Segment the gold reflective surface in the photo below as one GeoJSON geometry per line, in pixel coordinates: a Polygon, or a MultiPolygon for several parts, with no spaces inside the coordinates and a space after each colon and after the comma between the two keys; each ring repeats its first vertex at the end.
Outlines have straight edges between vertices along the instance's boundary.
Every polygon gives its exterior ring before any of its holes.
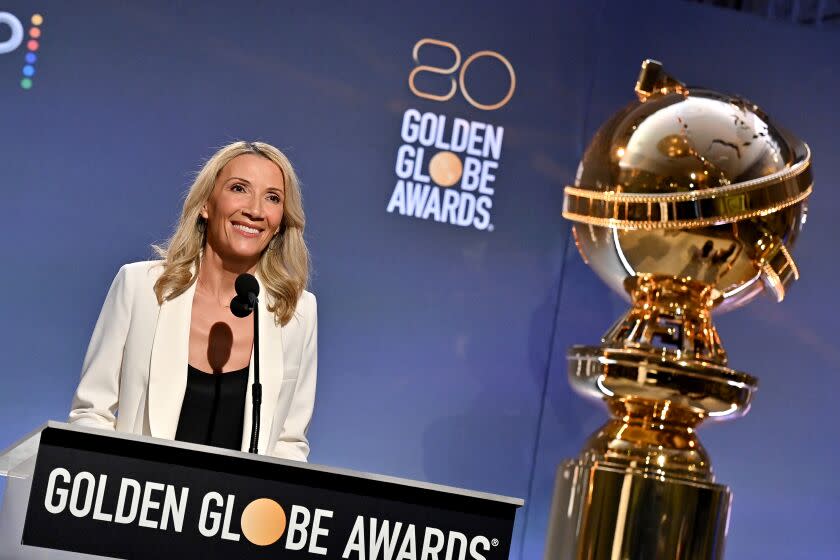
{"type": "Polygon", "coordinates": [[[810,150],[803,142],[777,126],[753,103],[705,89],[690,87],[666,73],[656,61],[645,61],[635,89],[638,98],[607,121],[594,137],[579,166],[574,186],[566,187],[563,215],[574,222],[573,237],[582,258],[612,289],[630,299],[631,309],[606,332],[599,346],[574,346],[568,353],[570,383],[579,394],[605,401],[612,418],[588,440],[579,458],[562,466],[554,503],[547,558],[721,558],[730,494],[725,487],[715,484],[710,461],[695,432],[702,421],[734,419],[747,413],[758,380],[730,367],[711,314],[739,307],[763,292],[780,301],[800,272],[790,252],[806,219],[806,204],[813,187],[810,150]]]}
{"type": "Polygon", "coordinates": [[[709,483],[676,482],[580,461],[566,461],[558,470],[550,522],[550,532],[546,547],[545,559],[606,560],[717,560],[722,558],[731,496],[725,486],[709,483]]]}
{"type": "Polygon", "coordinates": [[[641,274],[694,280],[710,285],[715,292],[714,306],[720,310],[736,308],[764,290],[781,300],[796,268],[790,252],[805,219],[806,201],[812,190],[811,155],[807,145],[774,124],[756,105],[742,99],[699,88],[690,88],[665,73],[654,61],[647,61],[635,89],[641,100],[630,103],[601,127],[588,147],[578,169],[575,185],[565,188],[564,216],[574,222],[576,247],[601,278],[617,292],[624,292],[624,279],[641,274]]]}

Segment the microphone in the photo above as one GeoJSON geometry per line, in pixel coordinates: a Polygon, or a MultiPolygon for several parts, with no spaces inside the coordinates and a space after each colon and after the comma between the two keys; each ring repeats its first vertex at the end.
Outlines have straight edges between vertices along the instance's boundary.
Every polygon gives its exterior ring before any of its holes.
{"type": "Polygon", "coordinates": [[[260,425],[260,409],[262,397],[259,373],[259,347],[258,296],[260,289],[259,284],[254,276],[244,272],[235,279],[235,289],[237,294],[231,301],[230,309],[235,316],[241,318],[247,317],[253,310],[254,320],[253,349],[254,353],[254,381],[252,385],[252,428],[249,449],[249,453],[257,454],[260,425]]]}
{"type": "Polygon", "coordinates": [[[247,317],[251,312],[252,308],[246,300],[242,300],[239,296],[235,296],[231,301],[230,307],[231,311],[236,317],[241,318],[247,317]]]}
{"type": "Polygon", "coordinates": [[[231,301],[230,307],[231,311],[236,317],[243,318],[249,315],[255,306],[260,289],[259,285],[255,277],[247,272],[238,276],[235,281],[235,288],[237,295],[231,301]]]}
{"type": "Polygon", "coordinates": [[[260,290],[259,284],[254,276],[247,273],[243,273],[238,276],[235,281],[235,289],[238,297],[239,297],[253,305],[256,300],[260,290]]]}

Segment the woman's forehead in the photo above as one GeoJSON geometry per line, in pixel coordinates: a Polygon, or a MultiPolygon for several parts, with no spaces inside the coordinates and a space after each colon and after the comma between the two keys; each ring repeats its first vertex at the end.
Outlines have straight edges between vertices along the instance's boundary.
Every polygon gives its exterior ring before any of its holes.
{"type": "Polygon", "coordinates": [[[235,177],[246,180],[250,182],[264,182],[267,186],[284,189],[285,185],[285,179],[284,174],[280,167],[273,161],[260,155],[254,154],[240,154],[229,161],[220,171],[218,177],[221,181],[225,181],[230,178],[235,177]]]}

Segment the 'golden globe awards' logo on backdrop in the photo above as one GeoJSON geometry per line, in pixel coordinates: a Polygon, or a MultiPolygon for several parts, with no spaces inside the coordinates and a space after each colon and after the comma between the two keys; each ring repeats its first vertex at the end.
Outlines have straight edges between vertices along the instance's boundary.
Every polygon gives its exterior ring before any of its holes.
{"type": "MultiPolygon", "coordinates": [[[[402,145],[398,147],[395,168],[397,181],[387,206],[387,212],[492,232],[491,214],[496,177],[500,164],[504,134],[504,127],[490,123],[470,120],[410,108],[404,112],[401,129],[402,145]]],[[[516,85],[515,71],[509,61],[499,53],[485,50],[474,53],[461,65],[461,53],[455,45],[449,42],[426,38],[415,43],[412,56],[417,65],[409,75],[408,82],[410,90],[420,98],[443,102],[450,101],[459,90],[466,101],[480,110],[493,111],[505,106],[513,96],[516,85]],[[480,103],[469,92],[467,79],[468,69],[477,60],[485,57],[498,60],[506,70],[509,80],[509,87],[503,98],[492,103],[480,103]],[[419,51],[425,45],[433,45],[449,49],[455,58],[451,67],[439,67],[419,64],[419,51]],[[416,86],[416,77],[423,72],[448,76],[451,82],[449,92],[441,95],[421,90],[416,86]]]]}

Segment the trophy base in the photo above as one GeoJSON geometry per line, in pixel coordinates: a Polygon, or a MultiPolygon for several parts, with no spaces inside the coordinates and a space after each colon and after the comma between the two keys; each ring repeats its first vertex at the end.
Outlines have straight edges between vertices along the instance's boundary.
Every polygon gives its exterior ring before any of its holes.
{"type": "Polygon", "coordinates": [[[731,494],[726,486],[708,482],[652,476],[629,468],[618,468],[596,462],[569,460],[561,463],[558,470],[547,536],[545,559],[550,560],[667,560],[718,560],[723,558],[731,494]]]}

